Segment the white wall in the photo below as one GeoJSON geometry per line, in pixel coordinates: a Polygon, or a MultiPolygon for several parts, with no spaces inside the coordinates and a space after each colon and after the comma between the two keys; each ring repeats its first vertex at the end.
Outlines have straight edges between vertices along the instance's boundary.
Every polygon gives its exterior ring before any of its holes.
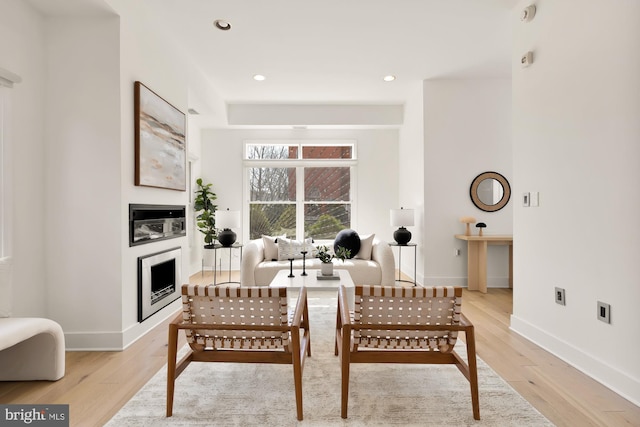
{"type": "MultiPolygon", "coordinates": [[[[122,191],[121,220],[128,221],[128,204],[133,203],[188,205],[190,194],[186,192],[144,187],[133,186],[134,160],[133,83],[138,79],[186,115],[190,107],[214,115],[213,123],[224,122],[222,102],[215,89],[182,48],[165,35],[162,26],[147,17],[144,7],[128,0],[107,0],[120,16],[121,26],[120,59],[121,63],[120,82],[121,95],[122,191]]],[[[183,282],[188,282],[193,246],[190,237],[169,240],[133,247],[128,247],[128,231],[125,227],[121,228],[123,252],[122,263],[122,310],[125,347],[179,307],[179,301],[175,302],[141,324],[137,323],[137,257],[176,247],[182,247],[182,270],[183,282]]],[[[187,117],[187,145],[188,159],[198,158],[200,147],[199,134],[202,123],[195,117],[187,117]]],[[[195,170],[199,167],[196,161],[195,170]]]]}
{"type": "Polygon", "coordinates": [[[71,347],[78,345],[77,335],[101,335],[107,341],[114,340],[104,347],[118,346],[119,340],[111,333],[121,329],[121,265],[120,229],[127,226],[119,220],[120,204],[119,172],[120,168],[119,63],[118,20],[116,16],[96,18],[48,18],[45,25],[46,42],[45,143],[45,194],[42,220],[45,225],[46,274],[48,314],[61,324],[71,347]]]}
{"type": "Polygon", "coordinates": [[[44,19],[22,0],[4,0],[0,5],[0,66],[20,75],[23,81],[12,88],[12,111],[13,189],[13,274],[14,280],[12,310],[14,316],[46,316],[46,281],[44,267],[44,229],[43,213],[46,209],[44,181],[44,81],[45,77],[44,34],[44,19]]]}
{"type": "MultiPolygon", "coordinates": [[[[123,225],[128,223],[129,203],[150,204],[187,205],[187,193],[182,191],[136,186],[134,184],[135,157],[134,144],[134,81],[140,81],[186,115],[188,107],[188,87],[189,61],[182,49],[166,38],[163,32],[147,19],[143,9],[134,2],[112,0],[108,1],[120,16],[120,62],[121,124],[121,186],[120,220],[123,225]]],[[[171,239],[133,247],[129,247],[128,227],[123,226],[120,230],[122,256],[121,263],[122,298],[121,302],[122,314],[123,345],[126,346],[180,306],[177,301],[171,304],[143,323],[137,322],[138,286],[137,281],[138,257],[144,256],[178,247],[182,249],[182,274],[184,283],[188,280],[188,268],[189,250],[187,237],[171,239]]]]}
{"type": "MultiPolygon", "coordinates": [[[[362,234],[375,233],[381,240],[392,241],[393,230],[389,224],[389,209],[398,205],[398,130],[218,130],[212,129],[202,132],[201,176],[204,181],[213,183],[212,189],[218,196],[217,202],[220,209],[243,210],[243,167],[242,163],[244,140],[305,140],[352,139],[357,141],[358,166],[356,195],[358,206],[356,216],[353,220],[354,229],[362,234]]],[[[237,241],[248,242],[248,233],[238,232],[237,241]]],[[[200,270],[200,258],[191,264],[192,273],[200,270]]]]}
{"type": "MultiPolygon", "coordinates": [[[[187,237],[130,248],[128,244],[128,203],[187,204],[187,192],[134,186],[133,82],[139,79],[185,113],[192,93],[207,97],[196,102],[201,110],[220,112],[220,101],[204,76],[172,41],[163,39],[163,31],[145,20],[145,14],[136,3],[118,0],[108,1],[118,13],[106,12],[103,6],[89,13],[70,16],[43,16],[25,1],[10,0],[0,3],[0,65],[22,76],[24,81],[13,89],[14,181],[14,274],[20,278],[14,289],[13,315],[49,317],[61,323],[70,349],[122,349],[178,308],[177,301],[140,325],[137,321],[137,257],[179,246],[183,249],[183,280],[189,273],[189,250],[187,237]]],[[[200,133],[197,122],[188,135],[200,133]]]]}
{"type": "MultiPolygon", "coordinates": [[[[399,186],[398,190],[399,198],[399,204],[396,208],[400,207],[411,208],[415,210],[415,226],[407,228],[412,234],[411,243],[417,244],[415,258],[415,270],[417,277],[413,278],[419,283],[424,283],[425,253],[425,247],[423,238],[424,232],[424,178],[425,174],[424,167],[424,129],[423,106],[423,87],[422,82],[416,82],[410,92],[404,105],[404,122],[399,131],[399,165],[398,172],[399,186]]],[[[405,255],[402,259],[402,272],[409,276],[413,276],[414,270],[414,255],[411,249],[402,249],[405,255]]],[[[397,248],[393,248],[398,261],[397,248]]],[[[391,236],[388,241],[394,241],[391,236]]]]}
{"type": "Polygon", "coordinates": [[[640,49],[639,2],[622,0],[563,1],[559,2],[540,0],[534,21],[524,24],[513,15],[514,29],[513,64],[528,50],[534,50],[534,64],[526,69],[513,65],[513,88],[514,170],[516,174],[516,194],[526,191],[540,191],[540,208],[514,207],[515,271],[513,329],[549,350],[634,402],[640,405],[640,367],[637,355],[640,350],[640,318],[637,264],[640,257],[640,223],[636,215],[640,208],[640,199],[636,197],[640,183],[640,49]],[[597,300],[611,304],[611,325],[596,319],[597,300]],[[554,290],[556,286],[566,289],[566,307],[554,303],[554,290]]]}
{"type": "MultiPolygon", "coordinates": [[[[453,235],[464,233],[464,225],[459,222],[461,216],[474,216],[476,220],[487,224],[485,234],[511,234],[513,207],[517,202],[514,197],[502,210],[495,212],[484,212],[474,206],[469,196],[469,188],[473,179],[482,172],[493,171],[502,173],[513,187],[511,136],[511,79],[441,79],[424,81],[424,209],[425,275],[424,284],[431,285],[443,284],[466,286],[467,266],[467,243],[455,239],[453,235]],[[454,248],[461,248],[461,256],[454,257],[454,248]]],[[[488,251],[488,287],[508,287],[508,247],[492,246],[488,251]]]]}

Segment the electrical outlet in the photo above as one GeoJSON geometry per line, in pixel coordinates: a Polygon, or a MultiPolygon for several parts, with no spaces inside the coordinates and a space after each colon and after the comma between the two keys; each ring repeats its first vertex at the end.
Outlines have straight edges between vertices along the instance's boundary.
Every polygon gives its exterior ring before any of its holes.
{"type": "Polygon", "coordinates": [[[598,319],[604,322],[609,324],[610,322],[610,306],[609,304],[598,301],[597,306],[597,313],[598,319]]]}
{"type": "Polygon", "coordinates": [[[562,305],[566,305],[565,294],[565,289],[563,288],[555,287],[555,302],[558,304],[562,305]]]}

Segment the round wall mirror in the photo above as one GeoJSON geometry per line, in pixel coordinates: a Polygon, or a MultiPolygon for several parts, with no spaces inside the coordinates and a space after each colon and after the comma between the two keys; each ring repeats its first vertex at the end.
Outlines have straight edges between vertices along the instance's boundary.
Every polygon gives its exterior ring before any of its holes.
{"type": "Polygon", "coordinates": [[[478,175],[472,182],[470,188],[470,196],[475,206],[484,211],[489,212],[497,211],[503,208],[509,201],[511,193],[510,185],[506,178],[502,175],[496,172],[485,172],[478,175]]]}

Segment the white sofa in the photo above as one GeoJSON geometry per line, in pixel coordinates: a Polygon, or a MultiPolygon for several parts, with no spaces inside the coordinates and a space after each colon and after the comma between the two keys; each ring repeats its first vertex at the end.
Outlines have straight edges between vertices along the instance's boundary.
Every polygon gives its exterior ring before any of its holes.
{"type": "MultiPolygon", "coordinates": [[[[387,242],[375,238],[372,243],[371,260],[353,258],[344,261],[333,259],[334,269],[343,269],[349,272],[355,284],[385,285],[390,286],[395,285],[395,259],[392,251],[387,242]]],[[[241,269],[241,282],[243,286],[268,286],[279,270],[289,270],[290,262],[286,260],[265,260],[264,244],[262,239],[251,240],[244,246],[243,251],[241,269]]],[[[305,269],[319,269],[321,262],[316,258],[307,258],[305,262],[305,269]]],[[[293,263],[293,269],[302,269],[303,259],[295,259],[293,263]]]]}

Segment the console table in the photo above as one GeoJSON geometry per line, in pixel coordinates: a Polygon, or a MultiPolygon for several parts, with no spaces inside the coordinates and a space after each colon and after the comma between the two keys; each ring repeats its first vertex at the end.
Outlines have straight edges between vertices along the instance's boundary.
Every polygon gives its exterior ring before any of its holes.
{"type": "Polygon", "coordinates": [[[513,287],[513,235],[495,235],[473,236],[461,235],[457,234],[454,238],[467,241],[468,255],[468,289],[485,293],[487,292],[487,245],[509,245],[509,288],[513,287]]]}

